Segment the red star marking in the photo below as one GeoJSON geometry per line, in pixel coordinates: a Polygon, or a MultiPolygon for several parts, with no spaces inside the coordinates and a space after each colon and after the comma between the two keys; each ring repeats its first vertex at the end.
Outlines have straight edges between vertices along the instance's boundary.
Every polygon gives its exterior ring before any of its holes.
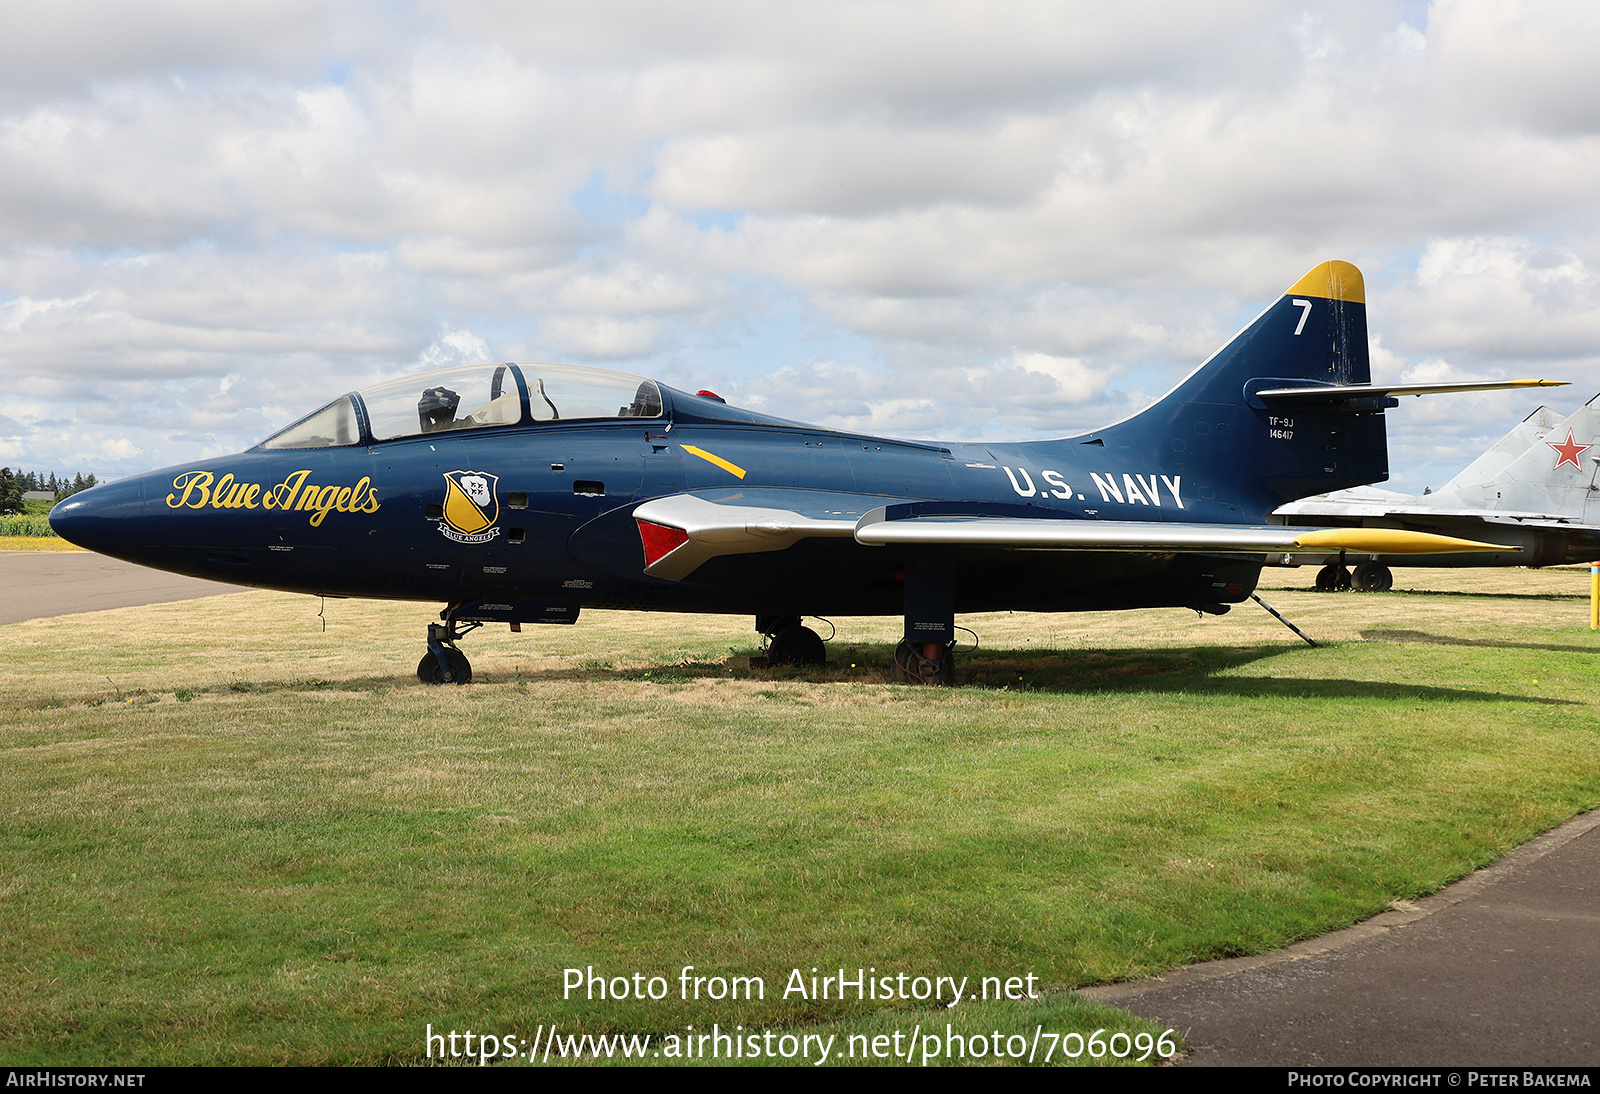
{"type": "Polygon", "coordinates": [[[1579,456],[1594,445],[1584,445],[1575,443],[1573,431],[1569,427],[1569,434],[1566,443],[1544,442],[1558,452],[1558,459],[1553,469],[1557,469],[1565,463],[1570,463],[1575,468],[1582,470],[1579,460],[1579,456]]]}

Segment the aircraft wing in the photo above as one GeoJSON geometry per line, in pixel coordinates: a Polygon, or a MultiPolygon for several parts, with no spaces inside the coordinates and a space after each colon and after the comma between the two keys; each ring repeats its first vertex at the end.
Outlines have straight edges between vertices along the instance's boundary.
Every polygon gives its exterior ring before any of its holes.
{"type": "Polygon", "coordinates": [[[858,520],[878,499],[849,494],[818,491],[772,490],[726,490],[696,494],[687,493],[652,499],[633,510],[644,548],[647,575],[679,581],[708,560],[722,555],[778,551],[808,537],[853,537],[858,520]]]}
{"type": "Polygon", "coordinates": [[[1385,528],[1334,528],[1036,518],[929,518],[889,519],[882,508],[864,516],[854,532],[858,542],[871,545],[906,544],[983,545],[1052,550],[1117,551],[1169,553],[1273,553],[1299,549],[1416,554],[1505,550],[1504,546],[1427,533],[1385,528]]]}
{"type": "Polygon", "coordinates": [[[1300,527],[955,515],[928,516],[900,515],[914,508],[903,504],[885,506],[882,498],[831,492],[778,490],[725,491],[675,495],[646,501],[633,511],[644,549],[647,575],[681,581],[709,559],[723,555],[777,551],[812,537],[851,538],[866,546],[905,545],[983,546],[1005,549],[1166,553],[1266,553],[1312,550],[1426,554],[1507,550],[1503,545],[1398,529],[1300,527]]]}
{"type": "Polygon", "coordinates": [[[1318,497],[1287,504],[1273,511],[1275,516],[1298,519],[1389,517],[1425,519],[1430,518],[1472,518],[1490,523],[1519,524],[1538,522],[1559,526],[1569,526],[1582,523],[1576,518],[1550,512],[1502,510],[1457,506],[1453,507],[1420,504],[1409,498],[1399,502],[1371,501],[1363,499],[1335,500],[1330,497],[1318,497]]]}

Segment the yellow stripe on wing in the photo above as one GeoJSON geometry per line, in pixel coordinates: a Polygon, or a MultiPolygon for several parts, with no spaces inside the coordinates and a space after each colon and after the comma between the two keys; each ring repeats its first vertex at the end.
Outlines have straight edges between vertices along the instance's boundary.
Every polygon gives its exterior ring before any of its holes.
{"type": "Polygon", "coordinates": [[[733,463],[714,454],[692,445],[679,445],[684,451],[697,456],[727,471],[742,480],[746,474],[746,470],[733,463]]]}

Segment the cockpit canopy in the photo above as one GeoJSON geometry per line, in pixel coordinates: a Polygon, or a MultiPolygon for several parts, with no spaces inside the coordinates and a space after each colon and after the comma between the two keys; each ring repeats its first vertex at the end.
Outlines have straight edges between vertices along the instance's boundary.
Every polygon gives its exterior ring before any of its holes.
{"type": "Polygon", "coordinates": [[[346,395],[269,438],[261,446],[268,449],[319,448],[379,442],[427,434],[525,424],[623,418],[658,418],[664,413],[661,392],[654,380],[586,366],[487,364],[437,371],[389,381],[346,395]]]}

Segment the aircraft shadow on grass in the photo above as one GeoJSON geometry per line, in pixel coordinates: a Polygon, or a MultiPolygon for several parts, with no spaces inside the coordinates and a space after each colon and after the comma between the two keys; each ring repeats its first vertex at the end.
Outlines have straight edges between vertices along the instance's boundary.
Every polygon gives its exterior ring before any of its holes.
{"type": "MultiPolygon", "coordinates": [[[[1158,649],[991,650],[971,656],[960,681],[968,687],[1062,695],[1091,693],[1237,696],[1243,698],[1361,699],[1438,702],[1525,702],[1543,705],[1581,705],[1572,700],[1544,696],[1356,679],[1217,675],[1222,672],[1299,651],[1295,646],[1198,647],[1158,649]]],[[[865,647],[843,647],[827,665],[733,670],[740,678],[803,683],[877,683],[888,679],[889,651],[865,647]]],[[[626,680],[671,683],[697,678],[729,678],[728,664],[680,661],[643,668],[586,668],[547,670],[528,680],[626,680]]]]}
{"type": "Polygon", "coordinates": [[[1535,593],[1435,590],[1404,589],[1399,591],[1405,596],[1418,597],[1438,597],[1472,599],[1496,599],[1565,602],[1588,601],[1588,593],[1535,593]]]}
{"type": "MultiPolygon", "coordinates": [[[[1052,695],[1097,694],[1201,695],[1304,699],[1382,699],[1412,702],[1524,702],[1542,705],[1583,705],[1577,701],[1544,696],[1357,679],[1218,675],[1223,672],[1301,650],[1295,646],[1203,646],[1156,649],[987,649],[971,656],[960,681],[970,688],[1052,695]]],[[[529,671],[492,671],[479,678],[483,684],[582,682],[636,682],[669,685],[704,679],[810,684],[883,683],[890,679],[891,654],[889,648],[840,644],[825,665],[785,666],[768,669],[749,667],[751,657],[738,656],[726,661],[679,660],[623,667],[604,662],[529,671]]],[[[365,675],[339,680],[314,678],[273,683],[241,683],[198,691],[272,692],[286,690],[375,691],[394,686],[394,677],[365,675]]],[[[1401,630],[1363,631],[1363,639],[1456,645],[1535,649],[1562,652],[1595,652],[1587,647],[1465,639],[1401,630]]]]}
{"type": "Polygon", "coordinates": [[[1590,654],[1600,653],[1600,645],[1587,646],[1570,644],[1522,642],[1488,638],[1464,638],[1453,636],[1431,634],[1423,631],[1392,629],[1370,629],[1362,632],[1362,637],[1368,640],[1454,646],[1539,650],[1552,652],[1590,654]]]}

